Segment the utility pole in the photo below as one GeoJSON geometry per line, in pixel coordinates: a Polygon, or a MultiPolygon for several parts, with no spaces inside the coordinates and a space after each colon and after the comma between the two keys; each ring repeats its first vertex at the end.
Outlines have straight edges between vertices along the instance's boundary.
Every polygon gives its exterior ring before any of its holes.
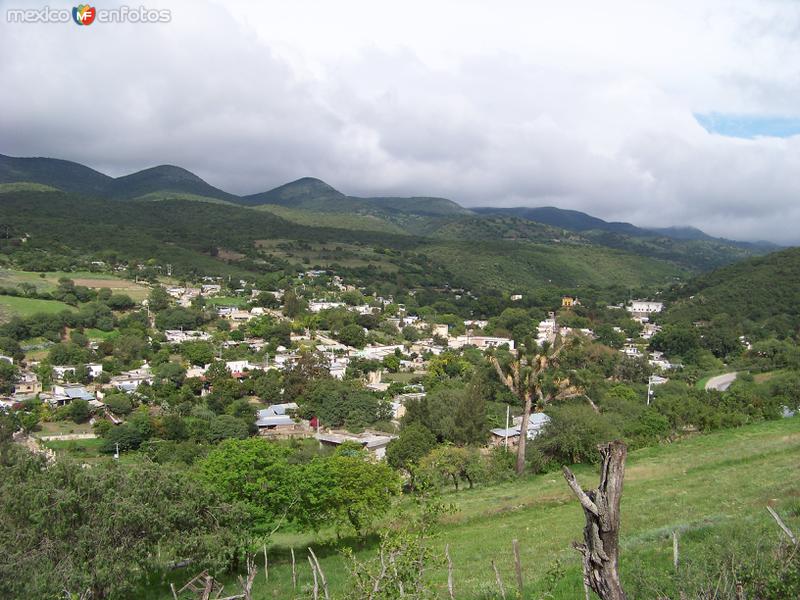
{"type": "Polygon", "coordinates": [[[118,441],[115,445],[116,451],[113,458],[118,460],[120,456],[119,453],[119,445],[118,441]]]}
{"type": "Polygon", "coordinates": [[[505,432],[505,441],[504,441],[506,452],[508,448],[508,432],[509,428],[510,410],[510,405],[507,405],[507,414],[505,432]]]}
{"type": "Polygon", "coordinates": [[[652,388],[652,376],[651,374],[648,378],[647,399],[647,405],[649,406],[651,401],[651,397],[653,393],[652,388]]]}

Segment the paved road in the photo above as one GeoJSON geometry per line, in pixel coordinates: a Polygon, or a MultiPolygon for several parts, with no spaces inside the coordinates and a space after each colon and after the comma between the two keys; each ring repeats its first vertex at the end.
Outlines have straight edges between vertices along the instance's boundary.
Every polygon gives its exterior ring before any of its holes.
{"type": "Polygon", "coordinates": [[[705,383],[705,390],[714,390],[723,391],[727,390],[736,378],[738,373],[732,372],[712,377],[705,383]]]}

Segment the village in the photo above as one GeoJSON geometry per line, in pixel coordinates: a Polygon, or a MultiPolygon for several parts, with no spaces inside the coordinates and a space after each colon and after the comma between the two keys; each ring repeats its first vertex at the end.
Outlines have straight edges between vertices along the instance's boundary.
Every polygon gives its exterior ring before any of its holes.
{"type": "MultiPolygon", "coordinates": [[[[242,280],[237,288],[217,277],[204,277],[195,285],[154,284],[163,305],[188,309],[202,307],[213,314],[208,326],[197,328],[158,326],[150,297],[140,304],[148,316],[149,342],[159,342],[170,350],[170,361],[179,366],[186,380],[196,380],[200,398],[214,393],[214,382],[205,375],[213,365],[221,366],[232,379],[241,382],[258,373],[273,371],[284,373],[296,367],[301,356],[312,354],[317,357],[332,380],[352,379],[354,365],[364,389],[385,400],[392,409],[389,427],[353,432],[321,422],[317,415],[300,416],[296,402],[285,402],[279,397],[248,397],[254,409],[253,426],[258,435],[271,439],[314,438],[324,447],[353,442],[367,449],[376,459],[384,458],[387,445],[397,436],[408,402],[426,398],[424,380],[431,359],[448,352],[470,350],[491,354],[498,350],[514,353],[515,341],[509,336],[495,335],[489,319],[437,322],[436,316],[414,314],[390,297],[369,296],[334,273],[313,269],[298,276],[297,289],[310,291],[306,299],[292,298],[315,327],[300,326],[296,308],[287,310],[285,289],[259,290],[242,280]],[[214,348],[213,360],[199,363],[181,355],[177,349],[200,342],[214,348]],[[252,334],[252,324],[261,322],[285,326],[282,344],[252,334]],[[344,312],[362,320],[334,331],[322,327],[331,314],[344,312]]],[[[156,381],[152,366],[145,359],[131,369],[108,374],[101,361],[78,364],[50,364],[29,360],[22,363],[12,393],[0,399],[0,408],[16,411],[32,401],[40,401],[54,412],[80,400],[88,405],[91,426],[105,419],[117,427],[127,418],[104,402],[109,395],[126,394],[135,406],[142,401],[140,391],[156,381]]],[[[626,311],[640,329],[638,338],[627,337],[619,351],[629,359],[646,359],[652,369],[647,388],[668,382],[667,374],[682,365],[671,363],[661,351],[647,351],[647,342],[662,328],[649,319],[663,310],[663,302],[635,300],[607,308],[626,311]]],[[[570,311],[581,304],[577,297],[564,295],[560,306],[536,325],[535,342],[538,348],[553,344],[558,337],[578,336],[591,341],[597,337],[591,329],[561,326],[557,311],[570,311]]],[[[508,408],[505,422],[487,430],[488,447],[516,448],[522,417],[508,408]]],[[[534,414],[527,429],[527,439],[534,439],[550,418],[545,413],[534,414]]],[[[98,351],[99,341],[89,341],[88,350],[98,351]]],[[[511,303],[522,301],[522,294],[511,294],[511,303]]],[[[614,333],[624,336],[622,328],[614,326],[614,333]]],[[[0,359],[14,363],[14,358],[0,355],[0,359]]],[[[161,407],[151,405],[149,410],[158,412],[161,407]]],[[[454,294],[471,294],[463,290],[454,290],[454,294]]]]}

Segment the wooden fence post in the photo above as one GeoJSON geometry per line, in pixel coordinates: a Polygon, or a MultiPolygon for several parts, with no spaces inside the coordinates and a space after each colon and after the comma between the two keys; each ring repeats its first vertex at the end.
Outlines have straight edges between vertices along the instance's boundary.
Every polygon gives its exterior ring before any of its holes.
{"type": "Polygon", "coordinates": [[[492,560],[491,563],[495,576],[496,580],[500,593],[501,599],[506,600],[506,597],[502,579],[496,565],[494,560],[492,560]]]}
{"type": "Polygon", "coordinates": [[[522,570],[519,547],[519,543],[517,539],[513,539],[512,543],[514,558],[515,569],[519,593],[521,598],[524,597],[524,589],[522,570]]]}
{"type": "Polygon", "coordinates": [[[292,564],[292,581],[293,589],[297,590],[296,589],[297,583],[296,575],[296,571],[295,554],[293,548],[290,548],[292,564]]]}
{"type": "Polygon", "coordinates": [[[678,571],[679,559],[679,544],[678,533],[675,529],[672,534],[673,540],[673,565],[676,572],[678,571]]]}
{"type": "Polygon", "coordinates": [[[316,569],[314,564],[310,556],[308,556],[308,561],[310,565],[313,577],[313,585],[312,594],[313,600],[318,600],[318,583],[316,569]]]}
{"type": "Polygon", "coordinates": [[[450,600],[455,600],[454,591],[453,568],[453,565],[449,551],[449,544],[446,544],[445,549],[445,555],[447,560],[448,566],[448,589],[450,600]]]}

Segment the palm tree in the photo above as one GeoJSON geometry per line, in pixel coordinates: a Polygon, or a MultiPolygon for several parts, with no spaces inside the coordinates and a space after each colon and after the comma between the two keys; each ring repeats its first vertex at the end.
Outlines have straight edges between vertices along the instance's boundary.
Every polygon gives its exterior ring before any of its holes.
{"type": "Polygon", "coordinates": [[[545,343],[542,347],[533,346],[534,350],[528,353],[523,345],[519,346],[515,357],[505,369],[495,355],[489,358],[500,379],[519,400],[523,406],[523,411],[517,452],[516,471],[519,476],[524,472],[527,434],[530,417],[534,405],[538,412],[553,401],[584,395],[582,391],[567,378],[558,376],[558,368],[562,353],[567,348],[572,345],[571,340],[564,339],[557,331],[553,343],[545,343]]]}

